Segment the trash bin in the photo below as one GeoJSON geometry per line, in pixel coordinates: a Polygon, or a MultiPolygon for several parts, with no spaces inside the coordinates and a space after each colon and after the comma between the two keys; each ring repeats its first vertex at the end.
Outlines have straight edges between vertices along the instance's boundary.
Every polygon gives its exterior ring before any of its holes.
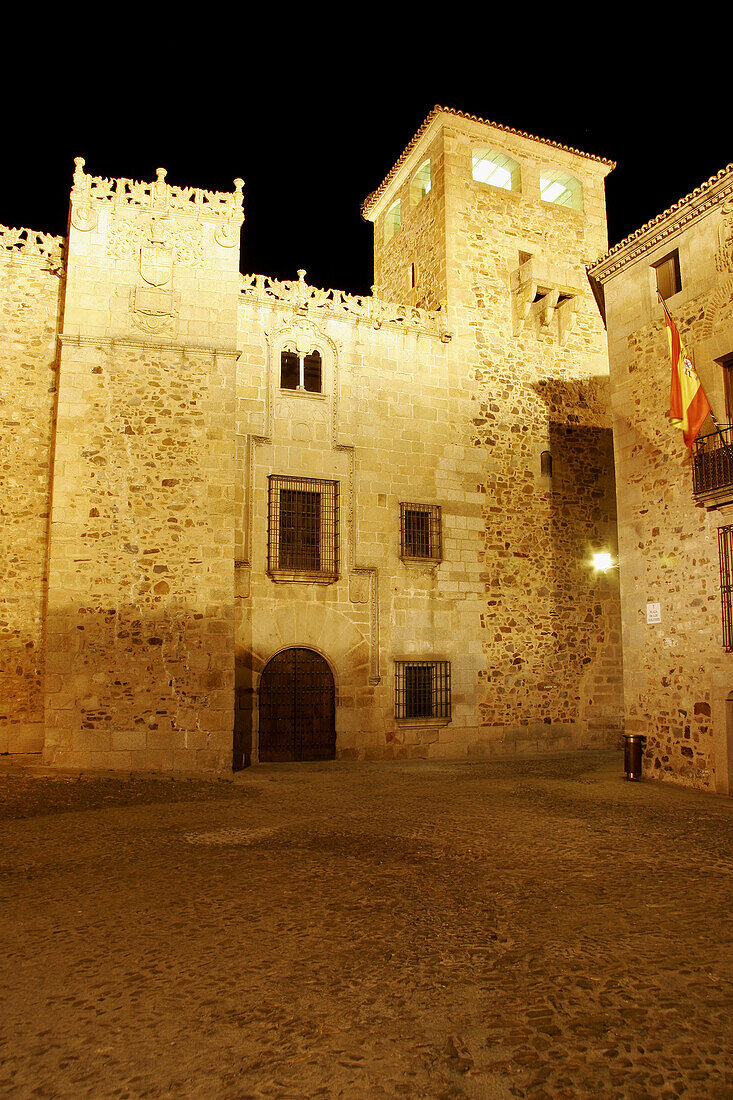
{"type": "Polygon", "coordinates": [[[642,770],[642,751],[644,738],[643,735],[633,735],[624,735],[624,769],[626,774],[626,778],[630,780],[637,780],[641,778],[642,770]]]}

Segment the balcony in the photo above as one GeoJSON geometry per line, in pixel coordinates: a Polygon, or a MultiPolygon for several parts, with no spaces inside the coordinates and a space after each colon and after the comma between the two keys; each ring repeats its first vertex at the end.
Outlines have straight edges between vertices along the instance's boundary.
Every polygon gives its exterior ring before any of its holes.
{"type": "Polygon", "coordinates": [[[693,492],[697,501],[704,504],[709,510],[733,503],[733,425],[698,438],[694,446],[693,459],[693,492]]]}

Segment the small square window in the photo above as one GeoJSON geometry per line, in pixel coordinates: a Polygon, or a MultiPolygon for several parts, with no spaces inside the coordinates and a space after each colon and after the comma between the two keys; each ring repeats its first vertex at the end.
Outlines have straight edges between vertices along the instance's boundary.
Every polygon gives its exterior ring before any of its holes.
{"type": "Polygon", "coordinates": [[[410,503],[401,503],[401,558],[441,561],[441,506],[410,503]]]}
{"type": "Polygon", "coordinates": [[[678,250],[670,254],[653,266],[656,273],[656,286],[662,298],[666,300],[681,290],[681,281],[678,250]]]}
{"type": "Polygon", "coordinates": [[[317,578],[336,579],[338,571],[338,482],[315,479],[271,475],[269,479],[268,572],[276,576],[283,573],[304,573],[317,578]]]}
{"type": "Polygon", "coordinates": [[[395,662],[395,717],[406,719],[434,718],[451,719],[451,662],[442,661],[408,660],[395,662]]]}

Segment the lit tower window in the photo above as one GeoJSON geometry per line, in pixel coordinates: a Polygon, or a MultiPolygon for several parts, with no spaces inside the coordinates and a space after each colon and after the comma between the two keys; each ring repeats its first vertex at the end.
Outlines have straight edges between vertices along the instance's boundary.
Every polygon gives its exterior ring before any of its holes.
{"type": "Polygon", "coordinates": [[[519,192],[521,184],[520,166],[515,160],[501,152],[484,148],[478,148],[473,150],[472,163],[472,175],[474,180],[501,189],[519,192]]]}
{"type": "Polygon", "coordinates": [[[416,205],[428,194],[431,189],[431,164],[429,158],[419,167],[412,180],[410,190],[410,196],[412,205],[416,205]]]}
{"type": "Polygon", "coordinates": [[[558,170],[546,170],[540,176],[540,189],[541,199],[546,202],[579,210],[583,210],[583,195],[582,184],[576,178],[558,170]]]}

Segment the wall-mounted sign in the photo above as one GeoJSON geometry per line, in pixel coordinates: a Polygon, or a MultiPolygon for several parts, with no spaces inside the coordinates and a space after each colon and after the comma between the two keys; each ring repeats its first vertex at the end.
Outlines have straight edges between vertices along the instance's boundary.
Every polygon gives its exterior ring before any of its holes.
{"type": "Polygon", "coordinates": [[[647,614],[647,623],[652,624],[661,623],[661,604],[658,602],[652,602],[646,604],[647,614]]]}

